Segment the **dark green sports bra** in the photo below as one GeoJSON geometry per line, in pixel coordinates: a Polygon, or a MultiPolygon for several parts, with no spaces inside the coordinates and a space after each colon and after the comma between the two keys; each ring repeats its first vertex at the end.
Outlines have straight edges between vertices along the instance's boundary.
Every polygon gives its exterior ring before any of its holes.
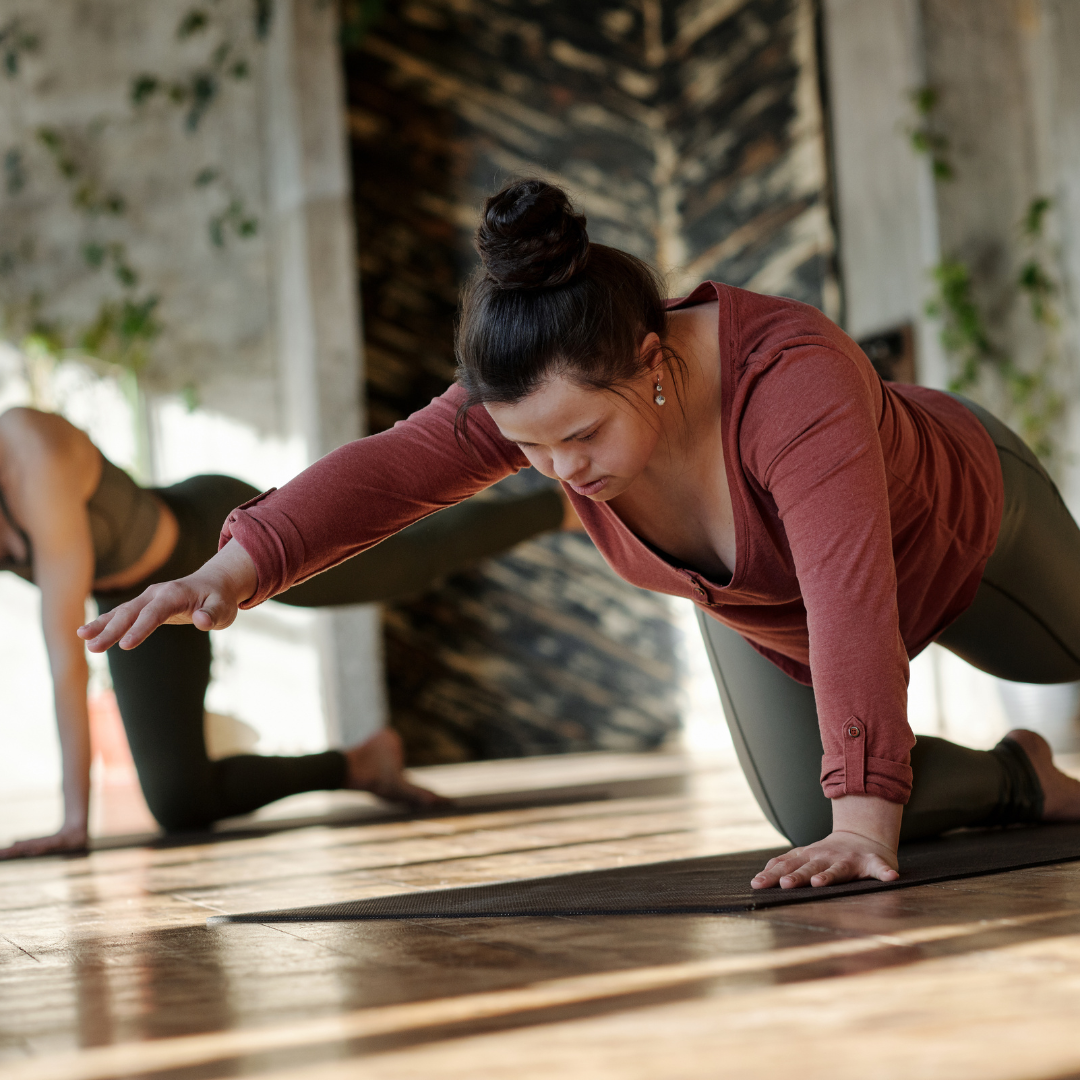
{"type": "MultiPolygon", "coordinates": [[[[152,492],[142,488],[127,474],[102,455],[102,471],[98,487],[87,503],[95,561],[94,580],[117,574],[135,564],[148,548],[157,530],[160,510],[152,492]]],[[[9,570],[32,582],[32,552],[29,538],[12,516],[0,490],[0,510],[11,525],[22,537],[29,555],[24,562],[17,562],[9,556],[0,560],[0,570],[9,570]]]]}

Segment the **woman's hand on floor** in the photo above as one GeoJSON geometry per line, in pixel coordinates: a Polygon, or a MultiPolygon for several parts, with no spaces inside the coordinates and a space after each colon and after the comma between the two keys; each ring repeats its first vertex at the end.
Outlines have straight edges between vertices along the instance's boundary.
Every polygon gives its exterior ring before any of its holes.
{"type": "Polygon", "coordinates": [[[86,851],[88,844],[88,834],[85,826],[66,826],[56,833],[48,836],[18,841],[10,846],[0,850],[0,860],[70,852],[86,851]]]}
{"type": "Polygon", "coordinates": [[[824,839],[808,846],[796,848],[786,854],[770,860],[763,871],[751,881],[752,888],[761,889],[779,886],[783,889],[809,886],[818,887],[862,879],[893,880],[899,877],[896,849],[866,836],[836,829],[824,839]]]}
{"type": "Polygon", "coordinates": [[[77,631],[91,652],[100,653],[117,643],[125,650],[134,648],[143,642],[155,628],[165,624],[192,624],[205,631],[227,627],[234,621],[240,603],[252,596],[258,587],[257,572],[251,559],[235,540],[231,541],[195,573],[178,580],[152,585],[136,598],[100,616],[77,631]]]}
{"type": "Polygon", "coordinates": [[[854,794],[832,799],[833,832],[823,839],[770,860],[765,869],[752,880],[751,885],[756,889],[779,886],[784,889],[809,886],[818,887],[865,879],[892,881],[899,877],[897,851],[903,806],[875,796],[854,794]]]}

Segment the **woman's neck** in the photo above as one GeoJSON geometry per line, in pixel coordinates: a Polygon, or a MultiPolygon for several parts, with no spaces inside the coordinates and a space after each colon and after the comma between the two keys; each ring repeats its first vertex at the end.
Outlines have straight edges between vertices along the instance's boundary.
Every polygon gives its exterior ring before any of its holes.
{"type": "Polygon", "coordinates": [[[612,502],[612,508],[638,536],[660,550],[720,582],[734,569],[736,556],[733,511],[724,458],[721,423],[722,376],[718,338],[718,312],[716,304],[706,304],[672,312],[664,345],[679,357],[685,370],[682,379],[664,370],[677,393],[664,393],[669,403],[660,408],[664,430],[648,466],[635,484],[612,502]]]}
{"type": "Polygon", "coordinates": [[[716,304],[704,304],[670,312],[668,331],[662,344],[679,359],[665,364],[661,381],[665,383],[667,405],[661,410],[663,437],[657,447],[656,460],[650,465],[669,482],[673,473],[682,473],[711,458],[711,446],[720,439],[720,412],[722,384],[718,334],[718,309],[716,304]]]}

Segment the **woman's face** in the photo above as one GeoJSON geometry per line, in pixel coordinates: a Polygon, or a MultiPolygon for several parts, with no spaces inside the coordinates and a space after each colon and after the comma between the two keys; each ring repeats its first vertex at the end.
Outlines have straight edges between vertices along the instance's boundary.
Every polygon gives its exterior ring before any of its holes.
{"type": "Polygon", "coordinates": [[[637,381],[620,392],[585,389],[563,375],[552,377],[527,397],[513,404],[489,404],[485,406],[504,437],[518,445],[533,467],[543,474],[566,482],[578,493],[596,501],[606,501],[626,491],[645,470],[661,435],[659,408],[653,401],[652,376],[647,369],[637,381]]]}

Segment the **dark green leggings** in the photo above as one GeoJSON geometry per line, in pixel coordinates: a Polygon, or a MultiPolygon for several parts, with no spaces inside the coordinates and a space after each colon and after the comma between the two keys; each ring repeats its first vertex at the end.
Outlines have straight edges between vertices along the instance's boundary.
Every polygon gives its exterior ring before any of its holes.
{"type": "MultiPolygon", "coordinates": [[[[938,642],[983,671],[1008,680],[1042,683],[1080,681],[1080,531],[1048,475],[1021,439],[989,413],[965,399],[958,398],[975,413],[996,442],[1004,479],[1005,501],[1000,535],[972,606],[939,636],[938,642]]],[[[820,788],[819,769],[822,751],[813,692],[767,661],[734,631],[699,613],[699,619],[740,763],[761,808],[772,823],[797,846],[809,843],[831,832],[831,806],[820,788]]],[[[974,824],[1007,824],[1031,819],[1033,805],[1041,806],[1041,793],[1029,767],[1007,743],[991,751],[972,750],[939,738],[920,736],[912,753],[913,791],[903,817],[902,839],[915,839],[974,824]]]]}
{"type": "MultiPolygon", "coordinates": [[[[300,792],[343,787],[346,773],[345,757],[337,750],[304,756],[274,757],[244,754],[213,761],[208,758],[204,735],[204,697],[210,680],[211,636],[191,626],[160,626],[139,648],[126,652],[114,647],[107,652],[117,700],[146,802],[159,823],[169,831],[204,828],[220,818],[247,813],[277,799],[300,792]]],[[[469,500],[424,519],[358,556],[276,597],[279,601],[304,608],[386,601],[423,591],[442,576],[499,553],[532,536],[559,526],[564,511],[557,491],[548,489],[504,501],[469,500]]],[[[156,491],[176,514],[181,534],[169,562],[131,590],[94,596],[101,612],[139,594],[147,585],[191,574],[216,552],[221,526],[230,511],[258,493],[253,487],[231,477],[204,474],[156,491]]]]}

